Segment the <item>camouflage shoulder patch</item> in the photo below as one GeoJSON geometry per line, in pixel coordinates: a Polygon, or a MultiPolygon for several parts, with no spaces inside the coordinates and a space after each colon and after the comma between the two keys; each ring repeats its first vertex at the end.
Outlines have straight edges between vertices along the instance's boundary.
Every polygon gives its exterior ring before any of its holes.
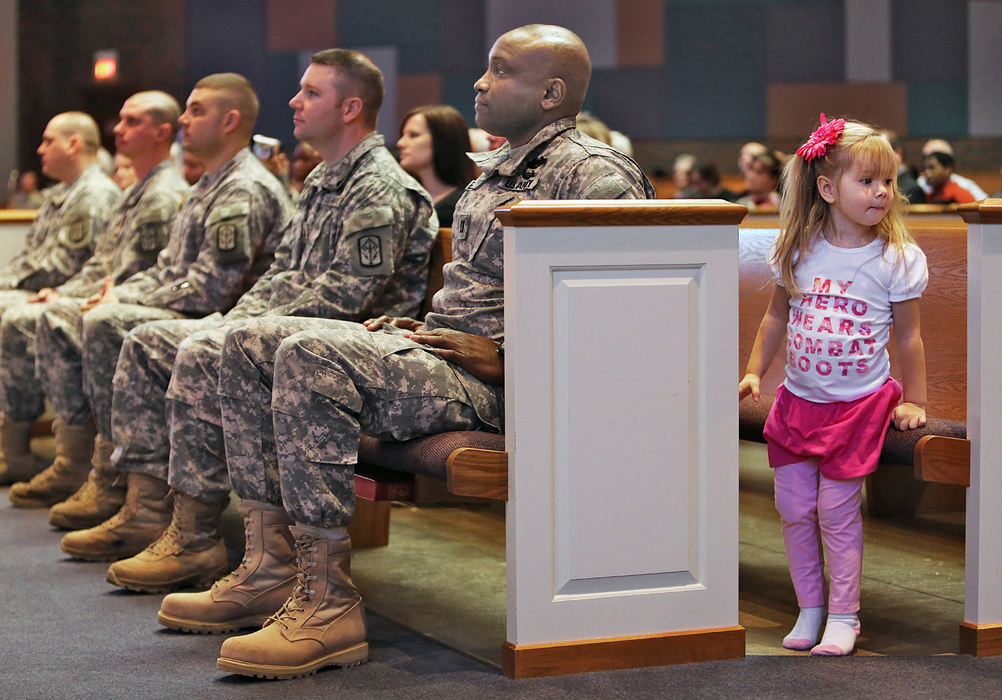
{"type": "Polygon", "coordinates": [[[360,210],[353,213],[346,219],[343,228],[346,236],[362,230],[376,228],[388,227],[393,225],[394,220],[393,210],[390,206],[377,206],[360,210]]]}

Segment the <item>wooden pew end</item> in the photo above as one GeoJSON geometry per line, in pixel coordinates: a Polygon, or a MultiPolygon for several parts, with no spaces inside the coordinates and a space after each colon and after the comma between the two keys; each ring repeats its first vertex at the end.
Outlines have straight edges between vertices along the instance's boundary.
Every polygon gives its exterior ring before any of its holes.
{"type": "Polygon", "coordinates": [[[925,435],[917,442],[914,449],[914,462],[915,478],[924,481],[965,486],[970,486],[970,454],[971,445],[970,440],[933,435],[925,435]]]}
{"type": "Polygon", "coordinates": [[[508,497],[508,456],[506,452],[473,448],[460,448],[452,451],[446,462],[447,476],[447,488],[452,494],[506,501],[508,497]]]}

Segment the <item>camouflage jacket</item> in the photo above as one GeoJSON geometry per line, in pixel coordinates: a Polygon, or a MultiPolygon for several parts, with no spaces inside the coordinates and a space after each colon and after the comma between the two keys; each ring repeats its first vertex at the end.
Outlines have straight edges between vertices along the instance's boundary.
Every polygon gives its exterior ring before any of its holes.
{"type": "Polygon", "coordinates": [[[246,289],[256,280],[258,271],[262,269],[261,256],[266,255],[280,235],[291,205],[287,190],[277,178],[265,169],[249,149],[244,148],[217,172],[204,175],[185,200],[173,224],[167,245],[160,251],[156,264],[148,269],[137,273],[114,289],[119,301],[176,310],[194,318],[229,309],[246,289]]]}
{"type": "Polygon", "coordinates": [[[228,315],[228,320],[263,315],[309,316],[361,321],[378,314],[412,315],[417,312],[425,295],[430,251],[438,228],[430,197],[412,177],[405,173],[383,145],[382,136],[371,133],[332,166],[323,163],[309,175],[271,267],[228,315]]]}

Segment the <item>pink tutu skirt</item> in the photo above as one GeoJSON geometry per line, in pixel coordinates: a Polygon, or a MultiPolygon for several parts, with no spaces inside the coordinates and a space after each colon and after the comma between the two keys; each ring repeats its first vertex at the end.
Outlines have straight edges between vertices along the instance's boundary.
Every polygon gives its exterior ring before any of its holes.
{"type": "Polygon", "coordinates": [[[799,397],[780,386],[763,431],[767,441],[770,466],[774,468],[814,458],[820,460],[820,472],[829,479],[843,479],[861,477],[876,470],[892,412],[902,396],[902,387],[890,377],[878,390],[865,397],[849,402],[815,403],[799,397]]]}

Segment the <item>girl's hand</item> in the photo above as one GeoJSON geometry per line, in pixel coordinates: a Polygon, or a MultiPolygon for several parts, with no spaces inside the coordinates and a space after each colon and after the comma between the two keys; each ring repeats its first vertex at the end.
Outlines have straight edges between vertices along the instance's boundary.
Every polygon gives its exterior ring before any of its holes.
{"type": "Polygon", "coordinates": [[[925,426],[927,421],[925,409],[913,403],[905,402],[895,407],[891,416],[894,427],[898,430],[903,431],[925,426]]]}
{"type": "Polygon", "coordinates": [[[752,396],[753,401],[758,402],[760,399],[760,378],[757,374],[751,373],[747,373],[743,379],[739,382],[739,401],[749,395],[752,396]]]}

